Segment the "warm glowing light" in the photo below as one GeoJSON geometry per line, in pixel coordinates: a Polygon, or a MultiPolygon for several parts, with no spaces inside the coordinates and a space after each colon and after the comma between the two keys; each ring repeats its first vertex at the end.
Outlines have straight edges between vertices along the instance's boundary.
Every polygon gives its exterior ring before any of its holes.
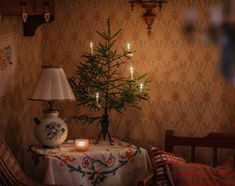
{"type": "Polygon", "coordinates": [[[140,92],[144,91],[143,90],[143,83],[140,83],[140,92]]]}
{"type": "Polygon", "coordinates": [[[130,51],[131,47],[131,44],[129,43],[127,43],[127,51],[130,51]]]}
{"type": "Polygon", "coordinates": [[[99,101],[99,93],[97,91],[96,96],[96,103],[100,102],[99,101]]]}
{"type": "Polygon", "coordinates": [[[131,79],[134,79],[134,70],[132,66],[130,68],[131,79]]]}
{"type": "Polygon", "coordinates": [[[90,45],[91,55],[95,54],[94,53],[93,46],[94,48],[93,42],[90,42],[90,45]]]}
{"type": "MultiPolygon", "coordinates": [[[[131,44],[129,43],[127,43],[127,51],[130,52],[131,52],[131,44]]],[[[133,53],[129,53],[128,56],[133,56],[133,53]]]]}
{"type": "Polygon", "coordinates": [[[82,152],[87,151],[89,148],[89,140],[87,139],[76,139],[75,142],[75,149],[82,152]]]}

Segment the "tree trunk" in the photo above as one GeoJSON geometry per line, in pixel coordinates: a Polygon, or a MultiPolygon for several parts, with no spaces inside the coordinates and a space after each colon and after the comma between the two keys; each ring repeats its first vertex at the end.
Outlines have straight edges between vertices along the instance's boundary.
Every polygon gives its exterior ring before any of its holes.
{"type": "Polygon", "coordinates": [[[108,110],[106,107],[104,110],[104,114],[102,116],[101,125],[102,133],[104,140],[105,140],[108,133],[109,121],[108,110]]]}

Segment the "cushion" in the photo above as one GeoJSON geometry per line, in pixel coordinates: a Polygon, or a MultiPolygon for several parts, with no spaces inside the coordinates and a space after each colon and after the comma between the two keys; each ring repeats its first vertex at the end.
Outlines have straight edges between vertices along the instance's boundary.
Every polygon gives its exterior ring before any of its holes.
{"type": "Polygon", "coordinates": [[[11,152],[9,148],[3,139],[0,138],[0,186],[19,186],[17,185],[26,186],[43,186],[43,184],[41,184],[37,183],[30,178],[26,176],[22,169],[20,167],[18,163],[11,152]]]}
{"type": "Polygon", "coordinates": [[[221,165],[214,168],[210,166],[207,165],[194,163],[184,164],[173,163],[169,164],[170,169],[171,171],[171,175],[173,179],[176,186],[235,186],[235,176],[234,159],[235,158],[231,157],[221,165]]]}
{"type": "Polygon", "coordinates": [[[152,158],[152,163],[155,170],[156,178],[156,186],[164,186],[173,185],[171,178],[169,175],[170,174],[168,166],[168,164],[174,163],[183,164],[181,163],[185,164],[187,162],[182,158],[177,156],[171,153],[167,152],[164,151],[154,147],[151,148],[152,158]]]}

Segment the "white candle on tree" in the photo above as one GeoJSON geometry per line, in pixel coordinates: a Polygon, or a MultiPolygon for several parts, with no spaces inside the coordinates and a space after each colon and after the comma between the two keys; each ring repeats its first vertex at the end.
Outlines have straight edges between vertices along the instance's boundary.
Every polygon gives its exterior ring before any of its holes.
{"type": "Polygon", "coordinates": [[[91,54],[92,56],[94,54],[93,47],[93,42],[90,42],[90,46],[91,54]]]}
{"type": "Polygon", "coordinates": [[[130,68],[131,79],[134,79],[134,73],[133,75],[134,71],[134,70],[132,66],[130,68]]]}
{"type": "Polygon", "coordinates": [[[140,83],[140,92],[144,91],[143,90],[143,83],[140,83]]]}
{"type": "Polygon", "coordinates": [[[131,48],[131,44],[129,43],[127,43],[127,51],[130,52],[130,53],[126,55],[131,56],[133,56],[133,53],[131,53],[131,48]]]}
{"type": "Polygon", "coordinates": [[[96,96],[96,102],[98,105],[99,101],[99,93],[97,91],[96,96]]]}
{"type": "Polygon", "coordinates": [[[131,46],[131,44],[129,43],[127,43],[127,51],[130,52],[131,46]]]}

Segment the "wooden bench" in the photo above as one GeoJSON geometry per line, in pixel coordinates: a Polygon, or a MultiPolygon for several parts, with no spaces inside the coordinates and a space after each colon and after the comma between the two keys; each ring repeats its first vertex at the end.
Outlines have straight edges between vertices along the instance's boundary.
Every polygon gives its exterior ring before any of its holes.
{"type": "MultiPolygon", "coordinates": [[[[235,149],[235,134],[228,133],[214,132],[208,134],[207,136],[203,137],[193,137],[179,136],[175,136],[173,130],[167,130],[165,134],[165,151],[174,153],[174,146],[190,146],[191,148],[191,162],[195,162],[196,147],[205,147],[212,148],[213,150],[213,165],[215,166],[217,165],[218,157],[218,149],[224,148],[229,149],[235,149]]],[[[138,181],[138,186],[150,186],[155,185],[155,176],[153,171],[151,171],[143,178],[138,181]]]]}

